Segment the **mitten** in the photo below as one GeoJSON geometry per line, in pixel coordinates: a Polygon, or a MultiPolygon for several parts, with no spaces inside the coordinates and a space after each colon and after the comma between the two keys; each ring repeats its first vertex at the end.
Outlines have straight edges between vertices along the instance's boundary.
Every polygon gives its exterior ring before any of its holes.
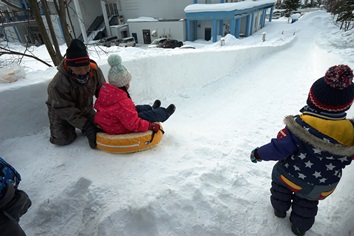
{"type": "Polygon", "coordinates": [[[4,206],[5,206],[14,198],[16,189],[13,185],[8,183],[4,183],[5,186],[5,190],[1,190],[3,191],[2,198],[0,200],[0,209],[4,208],[4,206]]]}
{"type": "Polygon", "coordinates": [[[257,152],[258,148],[259,147],[255,148],[254,151],[253,149],[250,155],[250,157],[251,161],[255,163],[259,162],[263,161],[262,160],[259,156],[257,152]]]}
{"type": "Polygon", "coordinates": [[[14,220],[17,222],[19,222],[21,216],[25,214],[32,204],[32,203],[28,196],[24,191],[20,190],[15,190],[15,194],[13,198],[3,209],[4,215],[6,215],[9,219],[14,220]]]}
{"type": "Polygon", "coordinates": [[[96,147],[96,128],[88,119],[84,126],[82,130],[82,133],[87,136],[89,143],[90,147],[93,149],[97,148],[96,147]]]}
{"type": "Polygon", "coordinates": [[[151,130],[155,133],[157,133],[160,129],[160,125],[157,123],[150,123],[149,130],[151,130]]]}

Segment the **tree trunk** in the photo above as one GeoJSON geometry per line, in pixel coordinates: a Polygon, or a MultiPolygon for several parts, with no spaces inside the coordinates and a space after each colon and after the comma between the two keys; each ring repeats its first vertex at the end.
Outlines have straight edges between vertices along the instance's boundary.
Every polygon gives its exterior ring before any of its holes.
{"type": "Polygon", "coordinates": [[[49,30],[52,41],[52,43],[55,49],[56,53],[55,52],[56,61],[59,60],[59,63],[63,58],[61,54],[60,50],[56,36],[52,22],[50,14],[46,0],[41,0],[42,6],[42,8],[45,14],[45,16],[49,30]]]}
{"type": "Polygon", "coordinates": [[[45,45],[50,56],[55,66],[59,65],[62,59],[62,57],[60,51],[55,51],[52,44],[50,39],[48,35],[40,13],[39,7],[36,0],[30,0],[28,1],[30,6],[32,15],[35,17],[37,25],[38,25],[39,29],[45,45]]]}
{"type": "Polygon", "coordinates": [[[73,34],[73,38],[77,38],[75,31],[75,29],[71,18],[69,9],[70,8],[66,7],[66,10],[68,18],[70,23],[70,27],[73,34]]]}
{"type": "Polygon", "coordinates": [[[66,14],[67,2],[66,0],[59,0],[59,4],[58,6],[57,0],[54,0],[54,4],[58,14],[62,28],[64,36],[65,41],[67,46],[69,46],[71,42],[72,38],[71,33],[70,35],[69,29],[66,18],[66,14]]]}

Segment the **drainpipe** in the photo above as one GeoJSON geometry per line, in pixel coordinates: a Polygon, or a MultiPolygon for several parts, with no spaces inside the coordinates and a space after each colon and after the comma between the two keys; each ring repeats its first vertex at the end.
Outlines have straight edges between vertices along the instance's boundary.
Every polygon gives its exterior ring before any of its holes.
{"type": "Polygon", "coordinates": [[[235,36],[236,38],[240,38],[240,34],[241,24],[241,19],[240,18],[236,18],[236,29],[235,36]]]}
{"type": "Polygon", "coordinates": [[[89,43],[88,42],[87,34],[86,33],[86,29],[83,21],[83,17],[81,11],[81,9],[79,5],[78,0],[74,0],[75,9],[78,16],[78,19],[81,31],[84,41],[85,44],[89,43]]]}
{"type": "Polygon", "coordinates": [[[250,34],[251,36],[253,33],[254,19],[254,11],[251,15],[251,21],[250,34]]]}
{"type": "Polygon", "coordinates": [[[250,34],[250,29],[251,15],[249,14],[247,15],[246,26],[246,36],[247,38],[250,34]]]}
{"type": "Polygon", "coordinates": [[[272,20],[273,13],[274,7],[273,5],[270,10],[269,18],[269,22],[273,21],[272,20]]]}
{"type": "Polygon", "coordinates": [[[212,32],[213,38],[213,42],[217,42],[217,21],[215,18],[213,21],[213,28],[212,32]]]}
{"type": "Polygon", "coordinates": [[[187,41],[191,41],[191,26],[190,28],[191,21],[187,19],[186,22],[186,24],[187,28],[186,26],[187,30],[187,41]]]}
{"type": "Polygon", "coordinates": [[[112,36],[111,29],[109,25],[109,22],[107,14],[106,6],[104,1],[102,0],[101,1],[101,6],[103,14],[105,24],[107,35],[108,37],[112,36]]]}

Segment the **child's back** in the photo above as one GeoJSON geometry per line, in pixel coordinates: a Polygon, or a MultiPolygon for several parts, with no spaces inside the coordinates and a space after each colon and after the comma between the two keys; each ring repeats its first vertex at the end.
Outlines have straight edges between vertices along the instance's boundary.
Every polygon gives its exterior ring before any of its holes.
{"type": "Polygon", "coordinates": [[[286,217],[286,212],[292,207],[290,218],[292,225],[292,231],[297,235],[304,235],[306,231],[310,229],[314,223],[318,208],[318,201],[326,198],[334,191],[342,175],[342,170],[345,166],[350,164],[354,156],[354,127],[352,122],[346,118],[346,111],[351,107],[354,97],[353,72],[347,65],[339,65],[329,68],[324,77],[317,80],[312,86],[309,93],[306,106],[299,111],[303,114],[292,116],[287,116],[284,120],[286,127],[278,133],[278,136],[269,143],[252,151],[250,159],[254,162],[265,160],[279,160],[273,169],[272,177],[271,200],[275,215],[282,218],[286,217]]]}

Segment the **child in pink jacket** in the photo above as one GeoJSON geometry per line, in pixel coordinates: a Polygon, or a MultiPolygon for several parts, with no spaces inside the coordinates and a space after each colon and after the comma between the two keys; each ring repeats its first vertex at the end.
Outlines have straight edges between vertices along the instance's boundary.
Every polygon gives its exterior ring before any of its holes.
{"type": "Polygon", "coordinates": [[[94,106],[97,111],[94,120],[103,131],[109,134],[123,134],[137,132],[143,132],[150,130],[157,133],[161,126],[157,122],[164,122],[173,114],[176,108],[174,104],[169,105],[167,108],[160,107],[161,102],[157,99],[152,106],[148,105],[135,105],[128,92],[131,79],[131,75],[122,64],[122,60],[120,56],[116,54],[109,56],[108,62],[111,67],[108,74],[108,79],[109,83],[104,83],[99,92],[99,94],[94,106]]]}

